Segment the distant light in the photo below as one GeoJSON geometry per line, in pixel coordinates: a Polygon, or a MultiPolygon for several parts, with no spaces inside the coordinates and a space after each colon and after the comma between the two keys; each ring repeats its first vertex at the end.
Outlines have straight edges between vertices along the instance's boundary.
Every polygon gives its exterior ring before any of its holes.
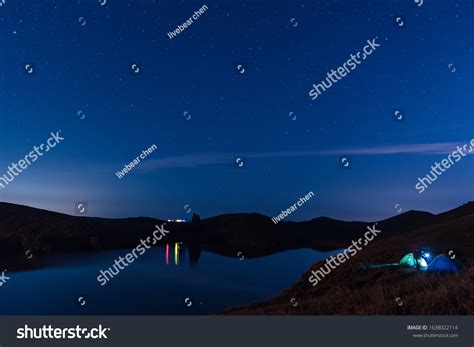
{"type": "Polygon", "coordinates": [[[424,257],[429,258],[430,258],[430,253],[426,253],[425,252],[424,257]]]}
{"type": "Polygon", "coordinates": [[[176,223],[188,222],[184,219],[174,219],[176,220],[172,219],[169,219],[166,221],[171,222],[178,222],[176,223]]]}

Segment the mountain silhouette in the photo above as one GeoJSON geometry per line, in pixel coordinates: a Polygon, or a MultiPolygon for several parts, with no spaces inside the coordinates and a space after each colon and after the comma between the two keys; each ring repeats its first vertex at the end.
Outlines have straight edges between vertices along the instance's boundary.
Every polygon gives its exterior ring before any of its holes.
{"type": "MultiPolygon", "coordinates": [[[[416,211],[412,211],[378,222],[377,227],[382,231],[379,236],[346,262],[337,267],[325,277],[315,287],[309,283],[309,277],[323,265],[326,261],[317,262],[302,276],[300,280],[280,295],[267,301],[243,307],[226,310],[223,314],[240,315],[425,315],[470,315],[474,310],[474,297],[471,293],[474,279],[474,203],[470,202],[457,208],[437,215],[416,211]],[[394,266],[367,267],[366,264],[397,264],[403,256],[418,247],[428,249],[432,255],[447,254],[461,266],[461,271],[455,274],[412,271],[394,266]],[[298,304],[297,308],[291,305],[291,298],[297,298],[298,304]]],[[[361,228],[359,235],[364,232],[361,228]]]]}
{"type": "Polygon", "coordinates": [[[474,213],[474,203],[470,202],[455,209],[436,215],[427,212],[410,211],[379,221],[341,221],[326,217],[319,217],[308,221],[298,222],[284,221],[274,224],[271,218],[257,213],[224,214],[202,220],[198,223],[175,223],[147,217],[139,217],[115,219],[93,217],[73,216],[25,206],[8,203],[0,203],[0,258],[23,255],[27,249],[36,254],[47,254],[57,252],[84,251],[97,251],[105,249],[126,248],[135,247],[140,239],[151,235],[157,225],[165,224],[170,232],[167,236],[166,242],[199,242],[205,250],[228,256],[235,256],[236,252],[241,251],[249,258],[263,256],[290,249],[307,248],[322,250],[339,249],[347,246],[352,240],[361,237],[368,226],[377,223],[377,228],[383,231],[379,238],[388,238],[394,235],[402,235],[424,227],[438,224],[474,213]]]}

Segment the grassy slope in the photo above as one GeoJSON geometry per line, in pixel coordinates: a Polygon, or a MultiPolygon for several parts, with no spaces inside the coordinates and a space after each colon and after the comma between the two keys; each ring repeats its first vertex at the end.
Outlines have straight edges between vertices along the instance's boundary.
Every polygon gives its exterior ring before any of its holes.
{"type": "MultiPolygon", "coordinates": [[[[306,272],[298,282],[279,296],[266,302],[226,311],[224,314],[257,314],[276,315],[280,314],[321,315],[391,315],[395,314],[436,315],[472,314],[474,310],[474,242],[473,237],[474,227],[474,214],[458,218],[454,215],[446,217],[441,215],[437,224],[417,229],[407,234],[392,236],[375,240],[351,259],[331,272],[314,287],[308,281],[311,271],[306,272]],[[396,262],[416,245],[432,247],[435,254],[455,250],[456,258],[463,266],[462,273],[455,274],[422,273],[418,271],[405,271],[395,268],[384,268],[368,270],[361,269],[359,263],[387,263],[396,262]],[[290,298],[295,298],[298,303],[296,307],[291,306],[290,298]],[[401,301],[402,305],[397,305],[397,296],[401,301]]],[[[312,270],[317,270],[324,262],[313,264],[312,270]]]]}

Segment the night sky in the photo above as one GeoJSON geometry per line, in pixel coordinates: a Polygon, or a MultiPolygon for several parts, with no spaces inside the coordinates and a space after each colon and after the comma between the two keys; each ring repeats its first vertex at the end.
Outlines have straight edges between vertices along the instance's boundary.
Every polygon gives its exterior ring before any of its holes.
{"type": "Polygon", "coordinates": [[[287,219],[304,220],[323,215],[345,220],[385,218],[397,214],[396,203],[404,211],[412,209],[440,212],[474,199],[474,157],[467,156],[447,171],[421,195],[415,188],[418,178],[429,173],[431,165],[474,137],[473,90],[474,58],[473,1],[425,1],[420,7],[413,1],[310,0],[266,1],[143,1],[108,0],[104,6],[94,0],[6,1],[0,9],[0,176],[12,162],[17,162],[59,128],[65,140],[38,160],[0,192],[0,200],[73,214],[76,201],[88,201],[88,215],[110,217],[147,216],[162,218],[189,218],[183,207],[187,205],[203,217],[232,212],[257,212],[274,217],[312,190],[316,196],[287,219]],[[311,88],[376,36],[381,46],[357,68],[313,101],[308,93],[311,88]],[[158,149],[120,180],[114,174],[154,143],[158,149]],[[172,40],[167,36],[205,4],[209,9],[172,40]],[[351,168],[341,167],[340,156],[350,156],[351,168]],[[403,122],[394,119],[396,109],[404,115],[403,122]],[[131,64],[137,64],[140,72],[133,74],[131,64]],[[25,71],[26,63],[33,67],[33,74],[25,71]],[[240,156],[244,166],[240,167],[234,162],[240,156]]]}

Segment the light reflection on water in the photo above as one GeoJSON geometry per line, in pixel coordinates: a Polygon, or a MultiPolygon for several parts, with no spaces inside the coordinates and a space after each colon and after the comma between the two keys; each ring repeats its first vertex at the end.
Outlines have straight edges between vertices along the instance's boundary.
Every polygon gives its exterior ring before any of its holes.
{"type": "Polygon", "coordinates": [[[106,285],[102,287],[97,280],[100,271],[109,268],[119,256],[123,256],[130,250],[116,250],[97,253],[84,253],[52,255],[42,259],[47,267],[38,270],[9,273],[11,279],[0,289],[0,314],[142,314],[146,315],[177,314],[212,314],[229,308],[266,300],[279,294],[301,278],[302,273],[308,270],[313,263],[340,251],[335,251],[323,253],[307,249],[293,250],[262,257],[242,260],[215,254],[178,242],[149,249],[146,253],[123,270],[106,285]],[[87,302],[84,306],[79,305],[78,297],[84,297],[87,302]],[[191,306],[184,304],[187,297],[193,302],[191,306]]]}

